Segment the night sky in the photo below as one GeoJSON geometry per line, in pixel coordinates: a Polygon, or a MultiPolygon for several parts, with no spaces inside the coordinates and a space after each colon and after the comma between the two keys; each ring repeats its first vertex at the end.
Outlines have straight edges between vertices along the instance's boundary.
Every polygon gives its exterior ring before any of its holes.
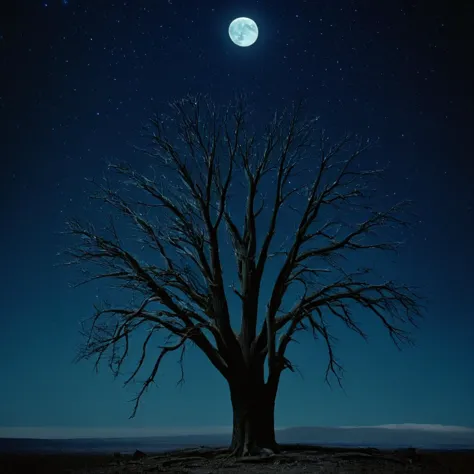
{"type": "Polygon", "coordinates": [[[156,385],[147,393],[135,418],[128,420],[139,385],[123,389],[121,378],[115,381],[105,365],[96,376],[92,362],[73,363],[80,337],[78,321],[92,315],[92,305],[105,295],[112,301],[114,295],[93,284],[72,290],[67,283],[77,281],[77,270],[58,266],[64,259],[56,254],[72,243],[61,234],[68,218],[101,219],[96,203],[87,200],[93,189],[83,178],[101,178],[108,160],[125,160],[140,167],[146,159],[132,148],[143,144],[142,127],[154,113],[167,112],[167,103],[190,93],[207,93],[219,104],[225,105],[237,90],[245,92],[260,124],[271,118],[271,112],[301,98],[308,100],[306,107],[335,138],[347,129],[379,141],[366,157],[367,163],[388,165],[390,170],[380,187],[381,195],[413,200],[418,220],[398,258],[376,257],[379,269],[419,287],[428,300],[424,319],[414,334],[417,345],[398,352],[381,326],[369,315],[357,315],[369,337],[369,344],[340,327],[337,353],[345,368],[344,391],[324,384],[326,349],[305,335],[289,354],[303,375],[284,373],[277,401],[276,426],[322,426],[418,423],[474,427],[474,258],[473,73],[472,2],[408,1],[225,0],[33,1],[0,2],[0,56],[1,262],[0,365],[2,376],[0,395],[0,427],[37,427],[40,434],[50,427],[60,427],[70,435],[80,428],[93,435],[98,428],[155,428],[188,431],[232,424],[227,384],[197,349],[189,349],[185,386],[176,388],[179,371],[173,356],[164,364],[156,385]],[[241,49],[230,41],[227,31],[230,21],[244,15],[257,22],[261,34],[253,46],[241,49]]]}

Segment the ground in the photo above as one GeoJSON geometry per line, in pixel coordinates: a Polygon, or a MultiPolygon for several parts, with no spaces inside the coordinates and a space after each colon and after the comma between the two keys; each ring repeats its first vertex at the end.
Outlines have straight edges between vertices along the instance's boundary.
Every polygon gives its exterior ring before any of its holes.
{"type": "Polygon", "coordinates": [[[0,471],[3,474],[30,473],[110,474],[155,473],[186,474],[239,474],[276,473],[281,474],[314,473],[329,474],[384,473],[465,474],[474,472],[474,451],[454,452],[433,452],[413,450],[381,451],[374,449],[328,448],[312,446],[285,446],[280,454],[272,456],[236,459],[228,457],[227,450],[223,449],[200,448],[148,455],[138,452],[134,456],[114,455],[24,455],[4,454],[0,455],[0,471]]]}

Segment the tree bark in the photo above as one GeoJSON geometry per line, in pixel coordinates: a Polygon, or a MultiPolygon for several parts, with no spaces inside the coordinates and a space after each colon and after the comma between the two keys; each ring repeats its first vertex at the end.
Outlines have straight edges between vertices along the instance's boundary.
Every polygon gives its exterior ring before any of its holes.
{"type": "Polygon", "coordinates": [[[229,383],[233,413],[233,428],[232,439],[230,448],[235,456],[245,456],[261,454],[263,449],[271,450],[273,452],[278,452],[278,446],[275,439],[274,414],[276,394],[276,390],[269,388],[263,381],[263,376],[261,382],[250,381],[251,377],[245,377],[246,380],[234,381],[229,383]]]}

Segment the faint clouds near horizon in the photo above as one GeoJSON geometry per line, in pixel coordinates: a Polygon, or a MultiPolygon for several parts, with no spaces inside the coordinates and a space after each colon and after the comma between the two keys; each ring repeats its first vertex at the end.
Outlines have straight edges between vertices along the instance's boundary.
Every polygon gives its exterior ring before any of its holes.
{"type": "Polygon", "coordinates": [[[425,431],[461,432],[464,433],[474,433],[474,427],[457,426],[436,424],[425,424],[407,423],[402,424],[389,424],[369,426],[340,426],[340,428],[344,428],[348,429],[353,428],[375,428],[398,429],[408,430],[411,429],[425,431]]]}
{"type": "Polygon", "coordinates": [[[85,428],[63,427],[0,427],[0,438],[23,438],[46,439],[107,438],[144,437],[161,436],[183,436],[191,434],[201,435],[214,434],[226,434],[230,433],[232,428],[228,426],[211,426],[205,427],[147,428],[128,428],[124,427],[110,428],[85,428]]]}

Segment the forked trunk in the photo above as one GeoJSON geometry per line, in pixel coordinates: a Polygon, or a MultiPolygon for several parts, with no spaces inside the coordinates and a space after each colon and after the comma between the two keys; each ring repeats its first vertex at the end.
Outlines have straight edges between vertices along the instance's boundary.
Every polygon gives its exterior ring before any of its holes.
{"type": "Polygon", "coordinates": [[[274,417],[274,413],[276,394],[276,390],[271,390],[263,383],[253,384],[246,382],[247,383],[230,384],[231,397],[233,412],[233,432],[232,436],[231,449],[236,456],[244,456],[253,455],[261,453],[263,449],[268,449],[274,452],[278,452],[278,446],[275,440],[274,417]]]}

